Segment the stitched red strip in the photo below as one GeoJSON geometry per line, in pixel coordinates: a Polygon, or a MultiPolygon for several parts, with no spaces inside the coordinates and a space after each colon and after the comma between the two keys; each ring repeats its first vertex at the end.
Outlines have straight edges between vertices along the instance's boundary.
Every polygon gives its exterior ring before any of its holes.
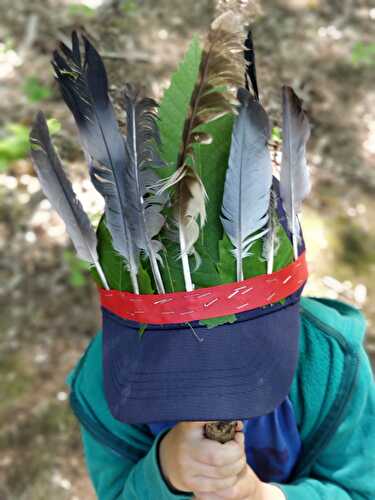
{"type": "Polygon", "coordinates": [[[180,323],[229,315],[243,312],[280,301],[297,291],[307,279],[308,275],[307,265],[304,251],[297,260],[285,268],[268,275],[257,276],[243,281],[206,288],[201,288],[191,292],[181,292],[149,295],[138,295],[128,292],[113,290],[108,291],[99,287],[101,305],[113,313],[123,318],[147,324],[163,324],[180,323]]]}

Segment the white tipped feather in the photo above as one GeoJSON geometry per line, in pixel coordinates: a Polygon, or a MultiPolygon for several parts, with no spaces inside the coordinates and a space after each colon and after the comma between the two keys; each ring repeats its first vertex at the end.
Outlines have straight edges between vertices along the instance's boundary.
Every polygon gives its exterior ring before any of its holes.
{"type": "Polygon", "coordinates": [[[74,192],[71,183],[67,177],[60,160],[52,144],[49,133],[47,124],[43,113],[38,113],[30,133],[31,151],[34,167],[39,178],[43,190],[52,205],[63,220],[66,226],[67,231],[76,249],[79,258],[95,265],[96,268],[105,288],[109,290],[109,287],[99,262],[98,256],[96,248],[97,244],[97,240],[95,232],[80,202],[74,192]]]}

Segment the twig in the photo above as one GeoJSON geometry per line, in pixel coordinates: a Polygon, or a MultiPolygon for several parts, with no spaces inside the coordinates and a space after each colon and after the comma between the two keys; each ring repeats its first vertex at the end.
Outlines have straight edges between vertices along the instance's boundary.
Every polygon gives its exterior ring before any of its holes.
{"type": "Polygon", "coordinates": [[[150,62],[150,55],[144,52],[140,52],[136,51],[138,52],[132,52],[128,54],[124,54],[113,52],[101,52],[101,56],[103,59],[122,60],[133,63],[134,62],[150,62]]]}
{"type": "Polygon", "coordinates": [[[36,14],[31,14],[28,19],[26,25],[25,34],[20,46],[19,53],[22,60],[24,59],[27,53],[33,45],[37,36],[39,23],[39,16],[36,14]]]}

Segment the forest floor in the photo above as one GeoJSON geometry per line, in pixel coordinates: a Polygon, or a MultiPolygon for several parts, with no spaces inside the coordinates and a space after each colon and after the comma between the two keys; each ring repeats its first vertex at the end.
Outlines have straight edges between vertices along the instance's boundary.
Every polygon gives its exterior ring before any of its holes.
{"type": "MultiPolygon", "coordinates": [[[[75,259],[61,223],[45,202],[27,156],[27,134],[35,112],[40,109],[63,125],[55,138],[86,209],[96,218],[102,206],[88,182],[73,123],[58,92],[49,63],[57,38],[68,42],[72,28],[80,28],[88,34],[105,58],[111,80],[117,87],[129,80],[142,83],[152,96],[160,97],[194,33],[204,34],[214,11],[214,1],[198,2],[191,0],[147,0],[119,1],[96,8],[100,1],[25,0],[2,0],[0,27],[0,387],[0,500],[91,500],[95,498],[85,472],[77,424],[69,408],[65,378],[100,325],[100,316],[95,287],[87,272],[75,259]]],[[[375,66],[375,11],[366,0],[262,0],[263,14],[254,25],[259,77],[263,101],[275,125],[280,125],[280,89],[282,84],[291,84],[304,99],[313,124],[313,135],[308,151],[315,187],[302,216],[307,242],[310,278],[305,294],[339,298],[362,308],[368,319],[367,349],[371,356],[375,353],[375,108],[374,70],[375,66]]]]}

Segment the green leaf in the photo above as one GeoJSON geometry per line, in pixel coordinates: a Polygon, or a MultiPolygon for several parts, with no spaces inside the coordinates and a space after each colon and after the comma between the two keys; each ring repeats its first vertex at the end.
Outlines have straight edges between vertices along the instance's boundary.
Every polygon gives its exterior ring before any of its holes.
{"type": "Polygon", "coordinates": [[[8,123],[5,128],[5,136],[0,138],[0,164],[4,170],[14,161],[24,158],[28,155],[29,149],[29,128],[21,124],[13,123],[8,123]]]}
{"type": "Polygon", "coordinates": [[[139,6],[136,0],[125,0],[127,1],[123,2],[122,7],[123,12],[128,15],[134,15],[139,10],[139,6]]]}
{"type": "Polygon", "coordinates": [[[203,320],[200,321],[200,324],[205,326],[209,329],[226,324],[231,324],[237,321],[235,320],[237,319],[235,315],[226,315],[228,316],[214,318],[203,320]]]}
{"type": "Polygon", "coordinates": [[[55,135],[60,132],[61,128],[61,124],[57,119],[53,118],[50,118],[52,119],[48,119],[47,122],[48,128],[51,135],[55,135]]]}
{"type": "Polygon", "coordinates": [[[282,269],[290,264],[294,262],[294,255],[293,248],[292,244],[287,235],[282,225],[279,223],[277,230],[277,237],[279,240],[280,245],[279,246],[278,251],[275,257],[274,264],[274,272],[282,269]]]}
{"type": "Polygon", "coordinates": [[[142,336],[143,336],[144,333],[148,326],[148,324],[140,324],[138,331],[139,335],[142,336]]]}
{"type": "MultiPolygon", "coordinates": [[[[97,230],[98,244],[97,248],[100,262],[110,288],[115,290],[126,291],[133,291],[129,271],[127,270],[125,261],[122,256],[115,251],[112,244],[112,237],[105,223],[105,217],[103,214],[97,230]]],[[[138,278],[139,286],[141,294],[152,294],[154,292],[149,275],[142,262],[139,267],[138,278]]],[[[95,268],[93,266],[91,273],[97,283],[101,286],[103,286],[95,268]]]]}
{"type": "Polygon", "coordinates": [[[223,283],[231,283],[236,281],[236,263],[235,258],[232,253],[233,249],[233,246],[226,234],[224,234],[223,239],[219,243],[219,261],[218,268],[223,281],[223,283]]]}
{"type": "Polygon", "coordinates": [[[160,270],[166,292],[170,292],[185,291],[185,285],[182,268],[181,261],[179,257],[180,248],[177,242],[175,242],[163,237],[161,240],[164,246],[164,249],[161,253],[163,261],[163,264],[160,268],[160,270]]]}
{"type": "Polygon", "coordinates": [[[69,281],[72,286],[76,288],[82,287],[87,283],[86,273],[89,267],[88,263],[78,258],[75,253],[70,250],[65,250],[63,254],[63,258],[68,265],[69,269],[69,281]]]}
{"type": "Polygon", "coordinates": [[[48,98],[51,97],[51,92],[49,88],[42,84],[39,78],[35,77],[28,77],[25,82],[23,86],[23,91],[30,102],[39,102],[48,98]]]}
{"type": "Polygon", "coordinates": [[[206,224],[201,232],[200,241],[201,246],[207,249],[209,254],[215,262],[219,262],[219,242],[222,238],[223,234],[223,230],[220,218],[225,179],[227,169],[231,143],[231,138],[234,120],[233,115],[229,114],[208,124],[202,126],[198,129],[212,136],[212,143],[207,145],[202,145],[198,144],[195,146],[196,154],[196,167],[205,187],[208,196],[208,200],[206,208],[207,212],[207,220],[206,224]]]}
{"type": "Polygon", "coordinates": [[[85,17],[90,18],[94,16],[95,14],[95,9],[87,5],[77,3],[73,3],[68,6],[68,10],[70,15],[74,17],[85,17]]]}
{"type": "Polygon", "coordinates": [[[162,141],[162,157],[167,164],[169,168],[164,169],[161,176],[166,177],[174,171],[180,149],[184,126],[187,117],[193,91],[198,77],[202,51],[198,38],[194,37],[186,55],[175,74],[173,75],[170,86],[165,92],[164,96],[160,104],[159,114],[160,120],[160,130],[162,141]]]}
{"type": "Polygon", "coordinates": [[[352,61],[354,65],[375,65],[375,43],[357,42],[352,50],[352,61]]]}
{"type": "Polygon", "coordinates": [[[273,142],[280,143],[282,143],[282,130],[280,127],[276,126],[274,128],[273,126],[271,138],[273,142]]]}

